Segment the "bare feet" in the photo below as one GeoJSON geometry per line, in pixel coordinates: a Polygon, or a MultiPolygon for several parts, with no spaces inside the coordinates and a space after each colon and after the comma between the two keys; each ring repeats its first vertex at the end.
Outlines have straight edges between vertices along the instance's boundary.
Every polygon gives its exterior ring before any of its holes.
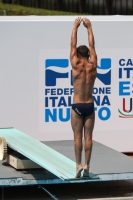
{"type": "Polygon", "coordinates": [[[89,177],[89,166],[85,166],[84,168],[83,177],[89,177]]]}
{"type": "Polygon", "coordinates": [[[81,173],[83,169],[82,166],[78,166],[76,169],[76,178],[80,178],[81,177],[81,173]]]}
{"type": "Polygon", "coordinates": [[[84,177],[89,177],[89,169],[84,169],[83,176],[84,177]]]}

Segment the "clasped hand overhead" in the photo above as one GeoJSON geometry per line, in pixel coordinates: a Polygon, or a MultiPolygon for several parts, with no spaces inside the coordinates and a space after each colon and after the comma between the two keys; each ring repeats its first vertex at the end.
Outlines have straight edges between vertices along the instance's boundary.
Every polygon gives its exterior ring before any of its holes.
{"type": "Polygon", "coordinates": [[[84,18],[79,17],[75,19],[74,23],[74,27],[78,28],[80,25],[83,20],[83,24],[86,28],[90,28],[91,27],[91,23],[89,19],[85,18],[84,18]]]}

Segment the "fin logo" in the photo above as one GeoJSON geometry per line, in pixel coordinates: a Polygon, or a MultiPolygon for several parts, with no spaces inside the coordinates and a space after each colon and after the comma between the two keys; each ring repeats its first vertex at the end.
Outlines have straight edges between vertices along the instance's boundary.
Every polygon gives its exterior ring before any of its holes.
{"type": "MultiPolygon", "coordinates": [[[[46,59],[45,64],[45,86],[56,86],[56,82],[57,78],[69,78],[69,72],[62,73],[60,72],[56,72],[59,70],[57,70],[58,68],[62,68],[64,69],[68,67],[69,65],[69,60],[67,59],[46,59]],[[56,71],[52,69],[49,69],[53,67],[57,69],[56,70],[56,71]]],[[[111,59],[109,58],[102,58],[100,62],[100,66],[97,66],[97,78],[105,85],[110,85],[111,83],[111,59]]],[[[72,71],[71,74],[71,85],[73,85],[72,80],[72,71]]]]}
{"type": "Polygon", "coordinates": [[[68,78],[69,76],[68,72],[65,73],[57,72],[58,70],[58,68],[67,68],[69,65],[69,60],[67,59],[46,59],[45,64],[45,85],[48,86],[56,86],[56,79],[59,78],[68,78]],[[53,67],[57,69],[57,71],[55,71],[51,69],[48,68],[52,68],[53,67]]]}
{"type": "Polygon", "coordinates": [[[97,78],[105,85],[110,85],[111,83],[111,59],[109,58],[102,58],[100,62],[100,66],[97,66],[97,78]]]}

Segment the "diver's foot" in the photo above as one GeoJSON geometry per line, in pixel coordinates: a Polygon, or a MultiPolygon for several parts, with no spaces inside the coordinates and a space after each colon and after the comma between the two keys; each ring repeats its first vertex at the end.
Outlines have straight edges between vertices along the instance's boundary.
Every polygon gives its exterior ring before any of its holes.
{"type": "Polygon", "coordinates": [[[82,166],[80,166],[76,168],[76,178],[80,178],[81,176],[81,174],[83,170],[82,166]]]}
{"type": "Polygon", "coordinates": [[[87,177],[85,178],[89,177],[89,168],[84,168],[83,177],[87,177]]]}

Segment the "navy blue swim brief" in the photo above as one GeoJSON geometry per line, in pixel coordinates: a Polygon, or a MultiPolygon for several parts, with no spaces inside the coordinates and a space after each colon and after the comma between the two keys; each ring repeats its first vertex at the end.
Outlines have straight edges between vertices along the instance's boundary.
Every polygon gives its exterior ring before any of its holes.
{"type": "Polygon", "coordinates": [[[93,102],[91,103],[80,103],[72,104],[72,108],[76,113],[77,114],[80,116],[91,116],[93,114],[94,110],[94,103],[93,102]]]}

